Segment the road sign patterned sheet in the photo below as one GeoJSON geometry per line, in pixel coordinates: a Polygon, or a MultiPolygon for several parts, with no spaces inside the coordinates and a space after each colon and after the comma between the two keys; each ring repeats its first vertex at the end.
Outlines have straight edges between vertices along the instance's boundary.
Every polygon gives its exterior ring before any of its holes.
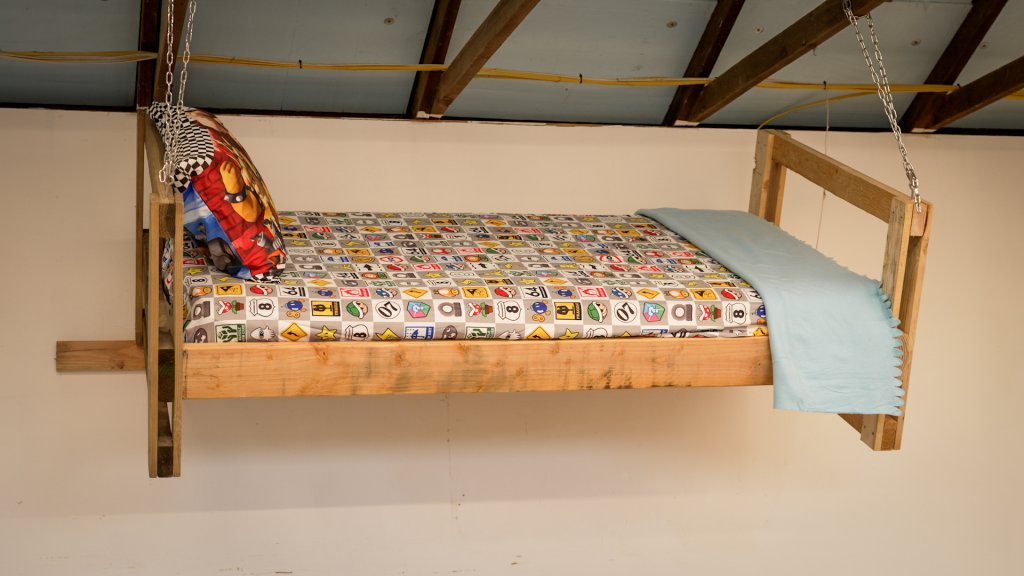
{"type": "Polygon", "coordinates": [[[767,335],[765,307],[755,289],[690,243],[654,221],[640,216],[428,213],[298,212],[280,212],[281,229],[290,261],[277,284],[242,281],[212,269],[200,251],[187,238],[183,258],[186,291],[185,336],[188,342],[396,340],[401,339],[565,339],[607,337],[722,337],[767,335]]]}

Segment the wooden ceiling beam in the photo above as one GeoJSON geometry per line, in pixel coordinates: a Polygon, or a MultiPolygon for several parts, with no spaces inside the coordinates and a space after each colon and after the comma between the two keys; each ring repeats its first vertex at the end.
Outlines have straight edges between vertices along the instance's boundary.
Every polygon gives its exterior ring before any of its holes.
{"type": "MultiPolygon", "coordinates": [[[[770,76],[815,48],[850,24],[842,10],[843,0],[825,0],[821,4],[774,37],[769,40],[704,87],[697,98],[691,111],[683,120],[687,123],[700,123],[770,76]]],[[[887,0],[852,0],[852,9],[855,15],[862,16],[887,0]]]]}
{"type": "Polygon", "coordinates": [[[438,84],[436,96],[429,111],[430,116],[442,116],[467,85],[537,4],[540,0],[500,0],[441,76],[438,84]]]}
{"type": "MultiPolygon", "coordinates": [[[[745,0],[718,0],[684,74],[685,78],[705,78],[710,75],[740,12],[745,0]]],[[[689,85],[678,87],[663,122],[667,126],[671,126],[689,115],[697,98],[704,86],[689,85]]]]}
{"type": "MultiPolygon", "coordinates": [[[[957,79],[1008,1],[1006,0],[974,0],[973,5],[925,81],[926,84],[953,84],[957,79]]],[[[918,93],[900,119],[901,130],[908,132],[919,131],[933,122],[935,114],[944,101],[945,95],[934,93],[918,93]]]]}
{"type": "MultiPolygon", "coordinates": [[[[156,0],[159,7],[160,22],[159,35],[159,42],[155,64],[155,70],[151,101],[163,101],[167,93],[166,78],[168,67],[166,59],[168,51],[167,42],[167,31],[168,23],[166,17],[166,0],[156,0]]],[[[173,5],[174,13],[173,17],[174,23],[172,34],[172,43],[171,52],[177,56],[179,49],[182,32],[186,16],[186,10],[189,4],[188,0],[176,0],[173,5]]]]}
{"type": "Polygon", "coordinates": [[[929,124],[923,128],[927,131],[937,130],[1024,88],[1024,56],[1011,62],[944,96],[942,103],[929,124]]]}
{"type": "MultiPolygon", "coordinates": [[[[420,64],[444,64],[447,54],[460,6],[462,0],[435,0],[433,11],[421,54],[420,64]]],[[[441,72],[417,72],[406,115],[414,119],[421,112],[426,113],[432,108],[436,95],[441,72]]]]}
{"type": "MultiPolygon", "coordinates": [[[[139,51],[156,52],[159,48],[159,35],[161,19],[161,0],[142,0],[140,10],[138,47],[139,51]]],[[[152,101],[156,67],[156,59],[138,62],[135,91],[135,102],[136,108],[146,108],[152,101]]]]}

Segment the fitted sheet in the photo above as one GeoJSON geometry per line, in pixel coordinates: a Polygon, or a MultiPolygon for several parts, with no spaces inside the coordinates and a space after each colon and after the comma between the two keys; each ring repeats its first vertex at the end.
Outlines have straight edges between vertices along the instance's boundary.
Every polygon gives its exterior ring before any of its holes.
{"type": "MultiPolygon", "coordinates": [[[[287,211],[279,214],[288,263],[277,284],[243,281],[212,269],[203,254],[186,238],[182,259],[186,294],[185,337],[188,342],[397,340],[402,339],[566,339],[608,337],[730,337],[767,335],[766,311],[759,294],[746,282],[687,241],[649,218],[633,215],[397,213],[287,211]]],[[[165,285],[173,285],[165,273],[165,285]]]]}

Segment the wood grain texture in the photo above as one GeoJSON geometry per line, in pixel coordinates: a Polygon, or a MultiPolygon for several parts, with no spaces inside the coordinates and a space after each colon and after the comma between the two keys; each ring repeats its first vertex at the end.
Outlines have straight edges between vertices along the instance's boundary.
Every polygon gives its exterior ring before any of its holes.
{"type": "MultiPolygon", "coordinates": [[[[691,123],[700,123],[761,82],[815,48],[849,25],[842,9],[842,0],[826,0],[817,7],[748,55],[704,87],[685,120],[691,123]]],[[[852,0],[852,9],[857,16],[865,14],[887,0],[852,0]]]]}
{"type": "Polygon", "coordinates": [[[429,114],[440,116],[444,113],[473,78],[537,4],[540,0],[500,0],[467,42],[442,75],[438,85],[436,97],[429,114]]]}
{"type": "MultiPolygon", "coordinates": [[[[972,7],[924,82],[926,84],[947,85],[955,82],[1006,4],[1007,0],[973,0],[972,7]]],[[[945,99],[945,94],[927,93],[918,93],[900,119],[900,125],[903,131],[911,132],[932,124],[935,112],[945,99]]]]}
{"type": "Polygon", "coordinates": [[[912,200],[909,196],[862,173],[795,140],[785,132],[771,131],[775,137],[772,155],[773,159],[819,186],[866,212],[886,222],[890,219],[893,200],[905,205],[912,205],[912,200]]]}
{"type": "Polygon", "coordinates": [[[908,204],[893,199],[891,206],[881,280],[883,290],[890,299],[892,307],[892,313],[896,318],[900,317],[903,287],[906,268],[907,252],[909,248],[912,214],[914,210],[913,204],[908,204]]]}
{"type": "MultiPolygon", "coordinates": [[[[162,4],[161,0],[141,0],[140,6],[138,49],[145,52],[159,52],[159,34],[161,30],[161,12],[162,4]]],[[[135,95],[135,103],[137,108],[146,108],[152,103],[156,74],[156,60],[146,60],[138,63],[137,67],[135,95]]],[[[166,28],[162,30],[166,35],[166,28]]]]}
{"type": "Polygon", "coordinates": [[[929,130],[937,130],[1024,88],[1024,56],[1015,60],[948,94],[930,122],[925,128],[929,130]]]}
{"type": "MultiPolygon", "coordinates": [[[[710,75],[746,0],[718,0],[695,50],[684,73],[685,78],[705,78],[710,75]]],[[[679,86],[663,121],[663,125],[670,126],[687,118],[704,86],[679,86]]]]}
{"type": "Polygon", "coordinates": [[[135,295],[134,309],[135,317],[134,323],[136,343],[141,346],[144,340],[144,333],[143,311],[145,299],[145,283],[146,278],[145,259],[146,251],[144,223],[144,188],[146,168],[145,151],[145,137],[147,118],[145,110],[137,110],[136,115],[136,147],[135,214],[135,295]]]}
{"type": "MultiPolygon", "coordinates": [[[[462,0],[435,0],[434,6],[420,58],[420,64],[444,64],[462,0]]],[[[437,93],[437,89],[442,73],[438,72],[417,72],[406,113],[409,118],[416,118],[420,112],[428,112],[432,109],[437,93]]]]}
{"type": "Polygon", "coordinates": [[[773,155],[776,148],[776,139],[778,135],[771,131],[759,131],[755,151],[755,167],[753,173],[751,191],[749,203],[749,212],[778,226],[780,223],[783,204],[786,174],[786,168],[774,159],[773,155]]]}
{"type": "Polygon", "coordinates": [[[86,371],[108,371],[143,370],[145,366],[144,348],[132,340],[119,340],[117,341],[58,341],[56,345],[56,371],[61,372],[86,371]]]}
{"type": "MultiPolygon", "coordinates": [[[[933,217],[934,211],[929,204],[923,232],[920,236],[910,238],[906,262],[900,312],[901,328],[904,333],[902,384],[904,392],[904,402],[908,401],[911,370],[916,340],[918,318],[933,217]]],[[[883,435],[882,448],[896,450],[901,449],[903,427],[907,412],[905,404],[899,417],[894,419],[895,423],[891,438],[887,435],[883,435]]],[[[884,430],[889,430],[888,425],[884,430]]]]}
{"type": "MultiPolygon", "coordinates": [[[[145,312],[146,330],[146,355],[148,435],[149,475],[153,478],[158,477],[159,404],[159,326],[161,318],[159,261],[160,263],[160,205],[157,192],[150,192],[150,230],[148,236],[148,256],[145,312]]],[[[151,129],[147,124],[147,131],[151,129]]]]}
{"type": "Polygon", "coordinates": [[[617,338],[568,341],[522,341],[514,342],[479,340],[419,342],[269,343],[185,344],[186,398],[372,395],[426,393],[542,391],[664,387],[770,385],[771,367],[768,337],[730,339],[617,338]]]}

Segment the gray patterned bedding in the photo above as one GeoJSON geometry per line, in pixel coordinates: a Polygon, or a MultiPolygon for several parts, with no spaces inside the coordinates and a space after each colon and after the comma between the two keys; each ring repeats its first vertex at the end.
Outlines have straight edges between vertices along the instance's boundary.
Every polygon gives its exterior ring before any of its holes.
{"type": "Polygon", "coordinates": [[[563,339],[636,336],[697,337],[766,336],[766,311],[756,290],[686,241],[652,220],[640,216],[436,213],[280,212],[280,221],[289,261],[277,284],[242,281],[215,270],[187,238],[183,258],[187,304],[185,335],[187,342],[395,340],[402,339],[563,339]]]}

